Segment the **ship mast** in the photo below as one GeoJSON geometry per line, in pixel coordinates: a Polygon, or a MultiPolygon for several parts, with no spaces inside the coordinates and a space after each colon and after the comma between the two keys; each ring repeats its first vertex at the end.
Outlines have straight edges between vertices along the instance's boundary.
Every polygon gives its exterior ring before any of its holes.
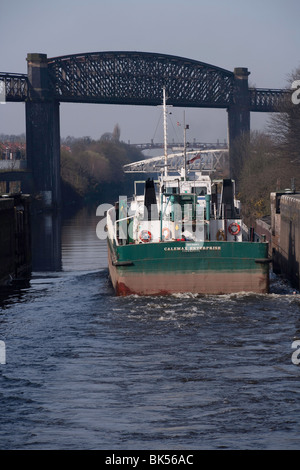
{"type": "Polygon", "coordinates": [[[184,112],[184,180],[186,180],[186,132],[185,115],[185,110],[184,112]]]}
{"type": "Polygon", "coordinates": [[[190,129],[188,124],[186,124],[185,115],[185,110],[183,114],[184,128],[184,165],[182,170],[183,174],[184,180],[186,180],[187,170],[187,157],[186,150],[187,146],[186,137],[186,130],[190,129]]]}
{"type": "Polygon", "coordinates": [[[164,86],[163,89],[163,106],[164,126],[164,174],[166,178],[168,174],[167,167],[167,151],[168,153],[167,146],[167,117],[166,98],[166,91],[164,86]]]}

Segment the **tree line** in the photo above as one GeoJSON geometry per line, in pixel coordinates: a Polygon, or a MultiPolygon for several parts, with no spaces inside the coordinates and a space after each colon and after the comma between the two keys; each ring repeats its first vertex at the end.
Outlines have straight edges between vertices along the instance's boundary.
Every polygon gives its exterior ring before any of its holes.
{"type": "MultiPolygon", "coordinates": [[[[61,176],[63,205],[91,203],[114,202],[118,199],[119,194],[130,194],[133,190],[133,183],[134,177],[123,172],[123,165],[139,160],[143,160],[144,156],[138,148],[128,145],[120,140],[120,128],[117,123],[112,132],[105,132],[100,138],[95,140],[88,136],[78,138],[71,136],[65,138],[61,138],[61,176]]],[[[17,143],[26,143],[26,138],[25,134],[18,135],[4,134],[0,134],[0,154],[2,150],[5,159],[7,143],[9,143],[11,148],[17,143]]],[[[18,158],[15,150],[13,157],[18,158]]],[[[24,153],[26,153],[25,146],[24,153]]]]}
{"type": "Polygon", "coordinates": [[[132,193],[132,188],[133,178],[123,172],[123,165],[139,160],[143,159],[144,157],[140,150],[121,141],[120,140],[120,130],[117,124],[112,133],[107,132],[101,136],[99,140],[94,140],[89,137],[76,138],[70,137],[62,139],[61,154],[61,171],[63,198],[76,202],[98,203],[105,202],[113,202],[118,199],[120,193],[125,194],[132,193]]]}

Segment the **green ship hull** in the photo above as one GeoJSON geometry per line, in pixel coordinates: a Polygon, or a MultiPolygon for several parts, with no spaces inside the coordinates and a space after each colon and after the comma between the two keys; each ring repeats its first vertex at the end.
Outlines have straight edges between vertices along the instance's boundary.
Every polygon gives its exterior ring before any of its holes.
{"type": "Polygon", "coordinates": [[[117,295],[166,295],[180,293],[209,294],[224,294],[242,292],[267,293],[269,289],[269,270],[268,243],[213,241],[197,242],[175,241],[121,245],[117,246],[113,241],[108,238],[108,261],[110,278],[117,295]]]}

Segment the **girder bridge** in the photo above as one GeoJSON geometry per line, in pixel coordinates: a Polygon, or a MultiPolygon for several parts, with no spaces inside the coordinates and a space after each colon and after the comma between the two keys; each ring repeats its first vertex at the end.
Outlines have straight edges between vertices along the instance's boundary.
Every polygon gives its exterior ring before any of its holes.
{"type": "Polygon", "coordinates": [[[42,194],[49,205],[60,205],[60,140],[59,107],[60,102],[67,102],[156,106],[162,103],[162,87],[166,88],[169,105],[180,107],[215,108],[228,110],[229,155],[233,140],[243,133],[250,131],[250,112],[280,112],[280,103],[290,96],[290,90],[249,88],[248,83],[248,68],[236,68],[232,71],[194,60],[176,56],[156,53],[116,51],[78,54],[48,58],[46,54],[31,53],[27,55],[27,74],[0,73],[0,83],[5,90],[4,97],[6,102],[25,102],[26,110],[26,143],[28,167],[32,172],[36,190],[42,194]]]}

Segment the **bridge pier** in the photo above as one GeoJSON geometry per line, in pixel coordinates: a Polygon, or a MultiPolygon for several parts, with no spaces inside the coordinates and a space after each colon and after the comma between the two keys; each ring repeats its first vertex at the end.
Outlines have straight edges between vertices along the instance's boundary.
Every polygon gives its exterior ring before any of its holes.
{"type": "Polygon", "coordinates": [[[55,100],[50,81],[48,69],[47,54],[27,54],[28,72],[29,95],[26,105],[26,137],[27,157],[28,167],[32,173],[34,186],[36,194],[41,197],[43,202],[46,207],[53,208],[58,207],[61,201],[60,186],[60,134],[59,111],[59,101],[55,100]]]}
{"type": "Polygon", "coordinates": [[[234,160],[240,157],[235,154],[236,150],[233,145],[235,140],[243,135],[250,137],[250,104],[248,82],[248,77],[250,73],[247,68],[235,68],[234,71],[233,94],[232,104],[230,104],[227,110],[228,112],[228,130],[230,175],[234,180],[236,176],[234,165],[234,160]]]}

